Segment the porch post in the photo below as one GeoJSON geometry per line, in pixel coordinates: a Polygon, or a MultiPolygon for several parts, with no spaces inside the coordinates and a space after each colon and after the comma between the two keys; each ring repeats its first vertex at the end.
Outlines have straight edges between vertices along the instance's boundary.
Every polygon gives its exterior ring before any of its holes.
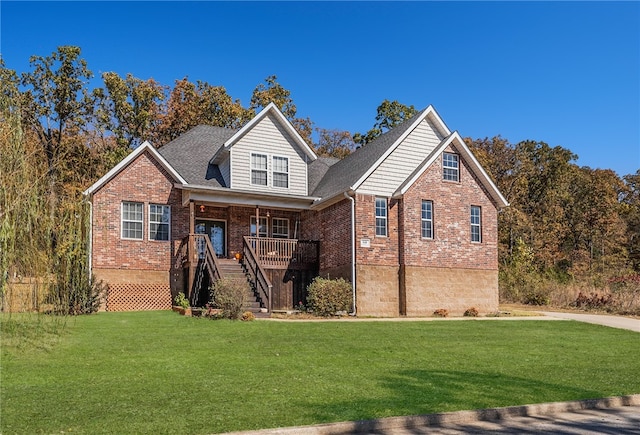
{"type": "Polygon", "coordinates": [[[194,262],[197,261],[196,258],[195,240],[193,235],[195,231],[195,215],[194,204],[193,200],[190,200],[189,205],[189,227],[188,250],[189,265],[188,286],[188,294],[185,293],[189,300],[190,300],[192,290],[195,278],[195,266],[194,262]]]}
{"type": "Polygon", "coordinates": [[[257,261],[260,257],[259,250],[259,236],[260,238],[259,231],[259,225],[260,227],[259,220],[259,207],[260,206],[256,205],[256,239],[257,237],[255,249],[256,257],[257,261]]]}

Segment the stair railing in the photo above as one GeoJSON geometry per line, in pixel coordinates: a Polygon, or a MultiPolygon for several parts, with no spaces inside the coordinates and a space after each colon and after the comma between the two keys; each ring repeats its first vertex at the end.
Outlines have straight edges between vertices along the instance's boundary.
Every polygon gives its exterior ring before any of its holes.
{"type": "Polygon", "coordinates": [[[259,261],[257,256],[253,248],[250,237],[244,235],[243,240],[243,254],[242,261],[246,271],[248,272],[251,282],[261,299],[266,302],[266,308],[270,314],[272,310],[272,285],[259,261]]]}
{"type": "Polygon", "coordinates": [[[210,284],[221,278],[220,270],[215,251],[207,234],[189,234],[189,261],[192,306],[194,304],[201,290],[202,279],[205,271],[209,274],[210,284]]]}

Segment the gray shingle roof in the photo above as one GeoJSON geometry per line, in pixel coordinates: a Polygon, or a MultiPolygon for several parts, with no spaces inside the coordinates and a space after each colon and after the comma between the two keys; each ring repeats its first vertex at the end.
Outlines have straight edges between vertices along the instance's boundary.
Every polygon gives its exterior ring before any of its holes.
{"type": "Polygon", "coordinates": [[[413,123],[418,118],[428,109],[424,109],[415,115],[369,143],[361,147],[343,159],[334,164],[327,170],[325,175],[315,188],[311,191],[313,196],[319,197],[327,199],[346,191],[362,177],[378,160],[405,132],[413,123]]]}
{"type": "Polygon", "coordinates": [[[199,125],[186,132],[172,141],[159,148],[158,151],[177,172],[190,184],[217,187],[226,187],[217,165],[210,164],[209,161],[222,146],[237,130],[213,126],[199,125]]]}

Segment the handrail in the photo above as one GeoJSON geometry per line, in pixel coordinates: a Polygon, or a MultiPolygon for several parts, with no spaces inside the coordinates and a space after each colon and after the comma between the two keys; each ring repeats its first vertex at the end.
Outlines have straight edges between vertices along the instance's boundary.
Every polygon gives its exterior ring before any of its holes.
{"type": "Polygon", "coordinates": [[[205,243],[204,250],[204,258],[206,261],[207,268],[211,282],[212,283],[221,278],[219,264],[217,260],[217,256],[214,249],[208,236],[204,234],[194,234],[194,247],[197,252],[197,247],[198,239],[204,239],[205,243]]]}
{"type": "Polygon", "coordinates": [[[250,237],[244,235],[243,240],[243,255],[242,260],[246,270],[248,271],[253,281],[254,286],[260,297],[266,301],[266,307],[269,313],[272,311],[272,285],[259,261],[251,243],[250,237]]]}

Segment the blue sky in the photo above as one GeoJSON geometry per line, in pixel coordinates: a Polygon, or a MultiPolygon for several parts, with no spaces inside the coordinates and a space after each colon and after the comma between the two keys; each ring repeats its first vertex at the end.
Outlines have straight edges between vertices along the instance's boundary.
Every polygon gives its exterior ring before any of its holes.
{"type": "Polygon", "coordinates": [[[300,116],[312,118],[317,127],[365,132],[373,126],[377,106],[386,98],[422,109],[432,103],[451,130],[475,138],[501,135],[514,143],[528,138],[562,146],[579,155],[578,165],[614,169],[621,176],[640,169],[640,2],[164,2],[16,2],[0,1],[1,27],[0,49],[7,66],[20,72],[29,70],[29,55],[48,55],[60,45],[78,45],[96,77],[92,84],[99,87],[101,72],[112,71],[145,79],[151,77],[168,86],[184,77],[226,87],[229,94],[247,106],[254,87],[273,73],[284,87],[290,90],[300,116]]]}

